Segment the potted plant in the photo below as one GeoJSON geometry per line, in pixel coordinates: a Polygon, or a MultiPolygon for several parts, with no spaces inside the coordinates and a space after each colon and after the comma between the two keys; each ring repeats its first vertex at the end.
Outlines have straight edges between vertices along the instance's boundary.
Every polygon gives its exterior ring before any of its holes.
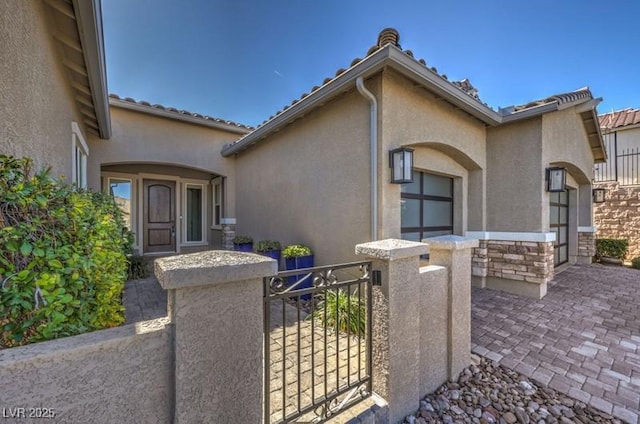
{"type": "Polygon", "coordinates": [[[262,240],[257,243],[256,249],[257,253],[267,256],[276,260],[278,264],[278,267],[280,267],[281,257],[281,245],[278,241],[266,240],[262,240]]]}
{"type": "Polygon", "coordinates": [[[238,251],[247,252],[252,252],[253,250],[253,240],[251,237],[245,236],[237,236],[233,238],[234,250],[238,251]]]}
{"type": "MultiPolygon", "coordinates": [[[[284,248],[281,255],[284,257],[285,265],[285,270],[291,270],[305,268],[309,268],[314,266],[314,258],[312,250],[307,246],[299,244],[294,245],[290,245],[284,248]]],[[[312,287],[312,278],[308,278],[297,286],[296,289],[308,288],[312,287]]],[[[299,274],[289,277],[288,276],[288,281],[291,285],[298,280],[303,278],[307,274],[299,274]]],[[[310,295],[301,296],[306,299],[310,298],[310,295]]]]}

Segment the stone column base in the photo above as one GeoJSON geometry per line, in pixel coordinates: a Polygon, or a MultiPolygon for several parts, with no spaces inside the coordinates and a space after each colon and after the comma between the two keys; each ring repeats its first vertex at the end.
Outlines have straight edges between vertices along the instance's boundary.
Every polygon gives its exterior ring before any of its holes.
{"type": "Polygon", "coordinates": [[[221,218],[222,236],[222,249],[227,250],[234,250],[233,240],[236,234],[235,228],[236,228],[236,218],[221,218]]]}
{"type": "Polygon", "coordinates": [[[591,264],[596,253],[595,241],[596,231],[596,227],[578,227],[578,253],[576,258],[577,264],[591,264]]]}

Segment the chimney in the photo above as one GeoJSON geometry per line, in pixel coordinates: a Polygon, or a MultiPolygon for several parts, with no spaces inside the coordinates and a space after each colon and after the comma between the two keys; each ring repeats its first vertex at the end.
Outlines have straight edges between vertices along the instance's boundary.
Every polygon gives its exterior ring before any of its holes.
{"type": "Polygon", "coordinates": [[[388,44],[391,44],[395,46],[400,47],[399,42],[400,37],[398,31],[392,28],[386,28],[381,31],[379,35],[377,44],[379,48],[381,48],[388,44]]]}

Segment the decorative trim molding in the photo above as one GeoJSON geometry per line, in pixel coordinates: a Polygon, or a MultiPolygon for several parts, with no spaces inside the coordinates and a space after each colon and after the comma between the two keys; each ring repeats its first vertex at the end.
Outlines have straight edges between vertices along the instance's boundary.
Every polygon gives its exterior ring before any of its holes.
{"type": "Polygon", "coordinates": [[[464,234],[468,237],[476,238],[480,240],[514,241],[529,242],[550,242],[555,241],[555,233],[550,232],[546,233],[526,232],[496,232],[468,231],[464,234]]]}
{"type": "Polygon", "coordinates": [[[577,230],[580,234],[581,232],[586,233],[596,233],[597,231],[597,227],[595,226],[586,226],[580,227],[580,225],[577,229],[577,230]]]}

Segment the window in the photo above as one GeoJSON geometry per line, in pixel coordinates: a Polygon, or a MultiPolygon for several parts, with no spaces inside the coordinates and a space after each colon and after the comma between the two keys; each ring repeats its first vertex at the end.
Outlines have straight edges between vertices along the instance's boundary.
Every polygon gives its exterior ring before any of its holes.
{"type": "Polygon", "coordinates": [[[452,234],[453,230],[453,178],[446,177],[413,170],[413,183],[404,184],[401,189],[401,235],[404,240],[420,241],[424,238],[452,234]]]}
{"type": "Polygon", "coordinates": [[[89,153],[88,147],[77,123],[73,122],[72,125],[72,175],[71,182],[80,188],[87,188],[87,160],[89,153]]]}
{"type": "Polygon", "coordinates": [[[126,227],[130,230],[132,229],[131,225],[132,219],[131,220],[132,212],[132,181],[128,179],[123,179],[109,178],[109,194],[114,197],[116,202],[122,211],[126,227]]]}
{"type": "Polygon", "coordinates": [[[203,231],[204,203],[204,195],[203,186],[198,184],[186,184],[186,202],[186,236],[185,238],[186,242],[204,242],[203,231]]]}
{"type": "Polygon", "coordinates": [[[213,182],[213,227],[220,227],[222,217],[223,209],[222,207],[223,203],[222,178],[216,178],[213,182]]]}

